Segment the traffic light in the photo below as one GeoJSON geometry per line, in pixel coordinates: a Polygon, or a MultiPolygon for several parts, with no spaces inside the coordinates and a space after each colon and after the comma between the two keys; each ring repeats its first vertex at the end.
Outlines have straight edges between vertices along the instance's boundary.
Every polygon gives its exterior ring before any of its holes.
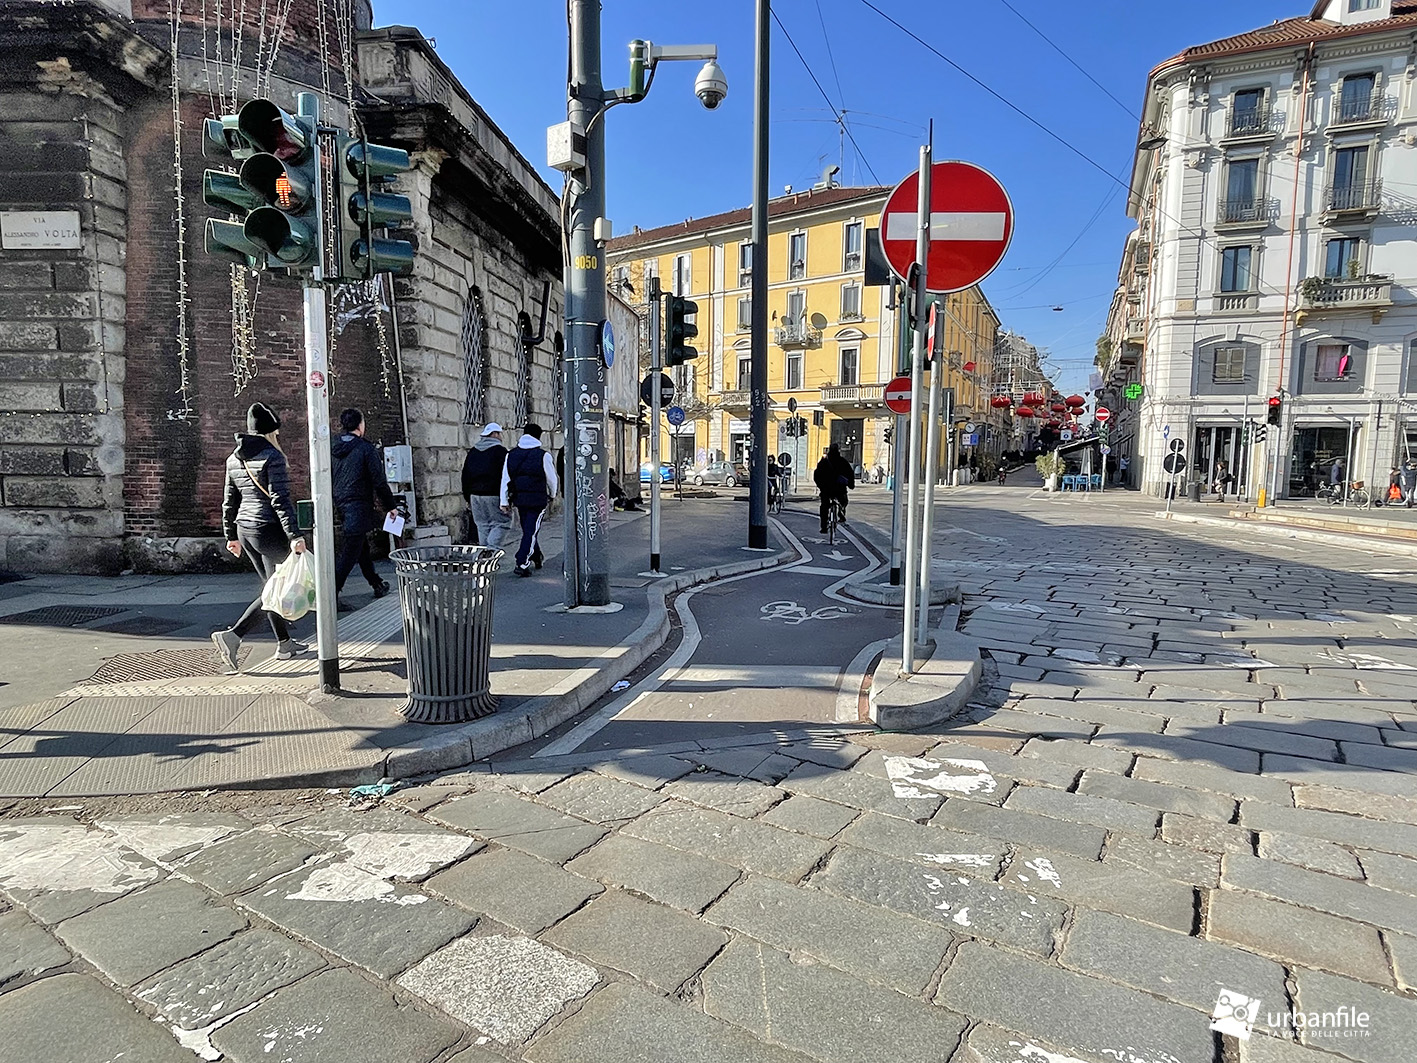
{"type": "Polygon", "coordinates": [[[1267,420],[1267,424],[1277,426],[1281,424],[1282,404],[1282,398],[1278,394],[1270,397],[1268,401],[1267,420]]]}
{"type": "MultiPolygon", "coordinates": [[[[263,249],[246,238],[242,221],[207,219],[203,246],[208,253],[257,269],[265,269],[266,257],[263,249]]],[[[208,205],[242,217],[263,204],[262,199],[243,185],[238,174],[225,170],[205,170],[203,177],[203,199],[208,205]]],[[[255,149],[239,134],[239,115],[227,115],[217,119],[209,119],[205,122],[203,155],[229,158],[234,163],[243,162],[255,154],[255,149]]]]}
{"type": "Polygon", "coordinates": [[[341,134],[336,138],[335,159],[338,187],[339,260],[331,271],[331,280],[364,280],[385,272],[409,274],[413,265],[413,249],[410,242],[375,237],[374,229],[403,226],[412,219],[412,208],[408,197],[379,190],[389,179],[410,169],[409,154],[402,149],[369,143],[365,140],[341,134]]]}
{"type": "Polygon", "coordinates": [[[687,343],[698,335],[697,325],[687,320],[689,316],[696,315],[698,308],[697,303],[681,296],[671,295],[667,297],[666,332],[666,352],[665,365],[670,366],[680,365],[698,356],[698,350],[687,343]]]}

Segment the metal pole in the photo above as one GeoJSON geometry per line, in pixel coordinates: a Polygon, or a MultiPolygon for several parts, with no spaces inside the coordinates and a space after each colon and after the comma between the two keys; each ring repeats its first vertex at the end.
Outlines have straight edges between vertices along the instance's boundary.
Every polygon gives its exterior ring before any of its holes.
{"type": "Polygon", "coordinates": [[[569,260],[565,263],[566,373],[567,419],[565,423],[566,477],[574,482],[574,490],[567,486],[565,557],[572,562],[565,565],[565,603],[568,607],[605,605],[610,603],[608,543],[603,515],[608,509],[608,458],[605,428],[606,369],[599,350],[600,330],[606,315],[605,271],[602,250],[595,238],[595,221],[605,214],[605,165],[603,109],[604,92],[601,77],[600,0],[569,0],[571,68],[567,113],[573,128],[585,130],[587,166],[569,176],[566,186],[569,260]]]}
{"type": "Polygon", "coordinates": [[[768,249],[769,86],[771,23],[770,0],[756,0],[756,32],[753,169],[751,305],[750,424],[751,437],[748,548],[767,549],[767,417],[769,400],[767,382],[768,278],[767,271],[768,249]]]}
{"type": "MultiPolygon", "coordinates": [[[[317,246],[322,249],[321,260],[304,286],[303,317],[306,358],[306,389],[311,489],[314,506],[313,548],[315,564],[317,641],[321,690],[328,693],[340,690],[335,579],[331,441],[329,423],[326,295],[324,289],[323,251],[325,247],[322,198],[323,174],[320,139],[317,133],[312,147],[315,154],[314,211],[317,246]]],[[[298,113],[319,127],[319,97],[311,92],[298,94],[298,113]]]]}
{"type": "MultiPolygon", "coordinates": [[[[651,385],[650,486],[650,571],[660,573],[661,494],[661,469],[660,424],[662,400],[659,378],[662,372],[661,310],[661,291],[658,277],[651,277],[649,292],[649,322],[651,361],[650,372],[651,385]]],[[[676,474],[676,482],[682,478],[676,474]]]]}
{"type": "MultiPolygon", "coordinates": [[[[908,447],[906,436],[908,425],[905,415],[895,415],[894,420],[892,452],[892,510],[890,572],[890,586],[899,586],[902,576],[903,490],[902,481],[907,469],[906,459],[908,447]]],[[[909,361],[909,314],[908,310],[909,294],[904,284],[895,284],[892,289],[896,299],[896,339],[897,353],[895,376],[908,371],[909,361]]]]}
{"type": "Polygon", "coordinates": [[[927,471],[924,493],[924,506],[920,564],[920,599],[918,629],[918,641],[923,646],[929,643],[929,616],[930,600],[933,520],[936,482],[939,478],[939,438],[943,373],[942,357],[935,355],[931,371],[926,467],[927,471]]]}
{"type": "Polygon", "coordinates": [[[1383,485],[1382,494],[1378,493],[1379,488],[1377,480],[1378,456],[1378,435],[1381,425],[1382,399],[1377,400],[1376,413],[1372,421],[1372,455],[1370,463],[1370,475],[1368,479],[1369,488],[1370,508],[1375,500],[1386,501],[1386,485],[1383,485]]]}
{"type": "Polygon", "coordinates": [[[925,355],[927,322],[926,306],[928,261],[930,241],[929,213],[930,207],[931,145],[927,144],[920,148],[919,193],[917,206],[918,224],[914,309],[916,318],[911,369],[911,406],[909,439],[906,549],[905,556],[902,667],[903,674],[913,673],[915,665],[914,630],[918,574],[914,567],[919,564],[920,544],[920,516],[918,509],[921,450],[921,427],[922,369],[925,355]]]}

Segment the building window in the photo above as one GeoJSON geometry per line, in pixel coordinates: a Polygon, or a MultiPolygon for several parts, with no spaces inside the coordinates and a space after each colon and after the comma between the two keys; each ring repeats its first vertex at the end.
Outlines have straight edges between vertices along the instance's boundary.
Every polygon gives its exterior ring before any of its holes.
{"type": "Polygon", "coordinates": [[[803,355],[801,350],[786,352],[785,375],[785,390],[793,391],[802,389],[803,363],[803,355]]]}
{"type": "Polygon", "coordinates": [[[1320,344],[1316,350],[1314,380],[1321,382],[1332,382],[1348,380],[1352,366],[1352,358],[1349,344],[1320,344]]]}
{"type": "Polygon", "coordinates": [[[1346,76],[1342,81],[1338,105],[1338,121],[1343,122],[1360,122],[1374,117],[1376,77],[1372,72],[1346,76]]]}
{"type": "Polygon", "coordinates": [[[1324,276],[1329,279],[1348,279],[1355,278],[1361,270],[1361,239],[1353,237],[1330,239],[1326,244],[1324,276]]]}
{"type": "Polygon", "coordinates": [[[1251,221],[1258,220],[1259,158],[1231,159],[1227,164],[1226,187],[1226,196],[1221,220],[1227,222],[1251,221]]]}
{"type": "Polygon", "coordinates": [[[1220,347],[1215,352],[1212,379],[1213,383],[1230,384],[1243,384],[1245,380],[1245,347],[1220,347]]]}
{"type": "Polygon", "coordinates": [[[1267,115],[1264,107],[1265,89],[1256,89],[1240,90],[1233,95],[1230,131],[1231,135],[1240,135],[1264,132],[1267,125],[1267,115]]]}
{"type": "Polygon", "coordinates": [[[676,256],[674,262],[673,285],[672,294],[679,296],[687,296],[691,291],[691,255],[686,254],[676,256]]]}
{"type": "Polygon", "coordinates": [[[740,298],[737,303],[737,326],[739,331],[750,329],[752,324],[752,314],[751,297],[740,298]]]}
{"type": "Polygon", "coordinates": [[[792,233],[789,238],[789,279],[799,279],[805,276],[806,256],[806,233],[792,233]]]}
{"type": "Polygon", "coordinates": [[[1376,9],[1380,6],[1382,0],[1349,0],[1348,11],[1353,12],[1376,9]]]}
{"type": "Polygon", "coordinates": [[[1417,395],[1417,339],[1409,344],[1404,393],[1408,395],[1417,395]]]}
{"type": "Polygon", "coordinates": [[[846,273],[860,269],[862,265],[862,248],[863,222],[848,222],[844,227],[844,250],[843,269],[846,273]]]}
{"type": "Polygon", "coordinates": [[[1251,290],[1252,275],[1251,266],[1253,250],[1251,246],[1233,246],[1222,249],[1221,275],[1220,290],[1224,292],[1247,292],[1251,290]]]}
{"type": "Polygon", "coordinates": [[[841,310],[840,319],[844,321],[857,320],[862,319],[861,302],[862,289],[858,284],[850,284],[842,286],[841,293],[841,310]]]}
{"type": "Polygon", "coordinates": [[[856,386],[859,382],[858,372],[859,354],[859,349],[855,347],[842,347],[840,353],[840,367],[839,384],[845,386],[856,386]]]}
{"type": "Polygon", "coordinates": [[[751,285],[752,272],[753,244],[745,241],[738,246],[738,282],[740,287],[751,285]]]}
{"type": "Polygon", "coordinates": [[[1365,145],[1338,149],[1333,152],[1333,176],[1329,196],[1328,208],[1334,210],[1360,209],[1368,205],[1369,147],[1365,145]]]}
{"type": "Polygon", "coordinates": [[[788,293],[786,312],[786,325],[800,325],[804,323],[806,314],[805,305],[805,292],[799,290],[788,293]]]}
{"type": "Polygon", "coordinates": [[[740,355],[738,360],[737,390],[749,390],[751,383],[751,356],[744,355],[740,355]]]}

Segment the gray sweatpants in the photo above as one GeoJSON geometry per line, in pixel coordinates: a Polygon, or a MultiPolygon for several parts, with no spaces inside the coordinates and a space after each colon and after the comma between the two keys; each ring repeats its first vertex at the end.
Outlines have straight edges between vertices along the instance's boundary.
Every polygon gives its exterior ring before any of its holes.
{"type": "Polygon", "coordinates": [[[501,511],[498,496],[471,495],[470,506],[473,519],[477,528],[479,541],[481,545],[500,549],[511,535],[512,516],[501,511]]]}

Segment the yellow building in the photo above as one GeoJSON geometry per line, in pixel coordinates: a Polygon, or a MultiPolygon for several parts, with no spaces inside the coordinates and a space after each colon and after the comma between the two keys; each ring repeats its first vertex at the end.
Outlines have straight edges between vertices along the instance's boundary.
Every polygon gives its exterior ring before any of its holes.
{"type": "MultiPolygon", "coordinates": [[[[885,429],[894,423],[883,402],[883,386],[896,375],[898,360],[895,312],[890,309],[891,285],[866,285],[867,240],[872,241],[889,188],[829,186],[772,199],[769,206],[769,446],[773,454],[791,453],[796,470],[808,469],[833,441],[852,462],[869,470],[891,467],[885,429]]],[[[678,430],[664,424],[661,455],[681,467],[717,460],[743,461],[750,442],[751,211],[745,208],[614,238],[606,248],[610,290],[643,311],[653,276],[666,294],[683,295],[697,302],[698,358],[670,372],[688,418],[678,430]]],[[[943,345],[952,366],[945,385],[956,389],[957,423],[1000,419],[990,412],[988,386],[998,319],[978,288],[949,296],[943,345]]]]}

